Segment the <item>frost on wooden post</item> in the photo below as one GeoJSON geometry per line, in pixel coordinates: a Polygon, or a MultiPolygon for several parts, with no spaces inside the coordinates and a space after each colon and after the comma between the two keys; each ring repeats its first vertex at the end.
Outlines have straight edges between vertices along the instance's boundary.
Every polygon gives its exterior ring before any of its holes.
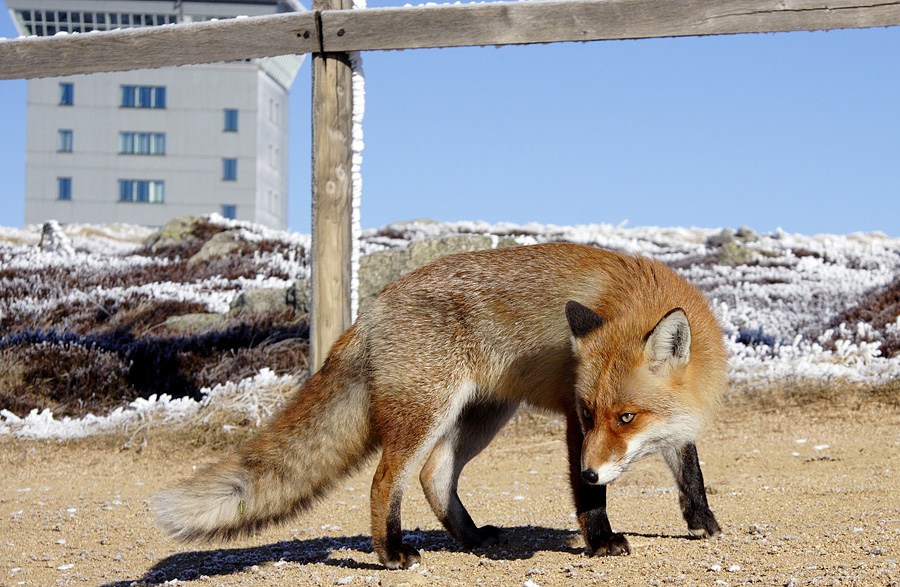
{"type": "MultiPolygon", "coordinates": [[[[361,225],[360,220],[360,209],[362,189],[362,176],[361,172],[362,156],[362,151],[364,147],[362,122],[365,108],[365,91],[364,74],[360,52],[353,52],[349,54],[352,73],[352,85],[351,182],[352,205],[351,220],[351,321],[355,321],[359,306],[359,272],[361,225]]],[[[353,9],[366,9],[366,0],[353,0],[353,9]]]]}

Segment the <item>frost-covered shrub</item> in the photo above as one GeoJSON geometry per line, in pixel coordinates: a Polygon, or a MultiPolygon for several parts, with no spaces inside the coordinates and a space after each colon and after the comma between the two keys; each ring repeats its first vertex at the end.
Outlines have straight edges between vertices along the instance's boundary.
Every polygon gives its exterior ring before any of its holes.
{"type": "Polygon", "coordinates": [[[839,328],[842,324],[855,327],[858,335],[854,338],[868,342],[879,341],[882,356],[889,358],[900,354],[900,277],[889,284],[881,288],[874,289],[866,294],[855,304],[841,312],[832,322],[832,328],[839,328]]]}
{"type": "MultiPolygon", "coordinates": [[[[0,229],[0,392],[5,393],[0,405],[20,413],[26,406],[10,394],[11,381],[22,382],[24,363],[16,357],[32,344],[72,345],[96,352],[95,363],[110,370],[125,396],[133,391],[139,403],[156,394],[197,398],[198,389],[250,378],[268,368],[281,375],[306,366],[307,329],[292,312],[225,317],[239,294],[261,288],[284,289],[309,276],[310,237],[212,216],[201,219],[184,219],[183,229],[139,243],[149,232],[127,242],[113,240],[116,232],[105,229],[97,240],[72,226],[62,228],[73,236],[74,254],[63,255],[39,249],[39,233],[26,229],[3,241],[8,229],[0,229]],[[219,313],[217,332],[186,335],[161,326],[167,317],[196,312],[219,313]],[[211,237],[228,229],[238,245],[223,253],[191,259],[211,237]]],[[[635,227],[605,225],[565,226],[513,224],[410,222],[364,232],[358,244],[359,254],[407,248],[412,241],[474,234],[486,236],[496,245],[572,242],[657,258],[697,285],[711,301],[723,327],[730,355],[730,375],[735,383],[800,381],[825,386],[847,381],[875,385],[892,380],[900,368],[900,240],[877,234],[802,236],[778,232],[756,235],[740,244],[753,252],[748,262],[727,266],[719,263],[719,249],[709,242],[721,229],[635,227]]],[[[60,385],[54,378],[45,378],[47,395],[60,385]]],[[[86,357],[80,350],[69,350],[70,356],[86,357]]],[[[74,396],[72,414],[81,409],[74,396]]]]}
{"type": "Polygon", "coordinates": [[[0,339],[0,408],[22,415],[32,408],[48,407],[47,402],[64,407],[63,413],[82,415],[93,410],[105,410],[141,397],[166,394],[174,398],[189,397],[196,400],[201,398],[200,389],[249,376],[263,368],[269,368],[278,375],[292,373],[305,367],[309,330],[306,322],[293,320],[286,313],[258,316],[250,315],[232,319],[224,330],[184,336],[147,335],[139,336],[129,330],[117,330],[87,335],[51,330],[38,330],[16,333],[0,339]]]}
{"type": "Polygon", "coordinates": [[[128,381],[130,365],[118,354],[94,345],[85,345],[67,341],[47,341],[13,346],[0,350],[0,408],[19,414],[26,414],[33,409],[49,408],[59,415],[79,416],[89,412],[100,413],[134,399],[139,394],[128,381]]]}

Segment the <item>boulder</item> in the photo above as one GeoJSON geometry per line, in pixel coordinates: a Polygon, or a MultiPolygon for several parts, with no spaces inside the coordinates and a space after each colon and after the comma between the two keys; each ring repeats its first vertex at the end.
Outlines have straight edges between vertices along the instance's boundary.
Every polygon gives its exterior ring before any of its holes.
{"type": "Polygon", "coordinates": [[[235,298],[231,305],[231,312],[237,312],[246,311],[258,313],[279,312],[288,309],[287,294],[287,288],[263,288],[244,291],[235,298]]]}
{"type": "Polygon", "coordinates": [[[757,241],[758,239],[756,232],[750,228],[746,226],[741,226],[738,230],[735,235],[737,239],[744,243],[757,241]]]}
{"type": "Polygon", "coordinates": [[[755,250],[745,247],[734,242],[729,242],[721,247],[718,258],[718,263],[722,265],[727,265],[734,266],[746,264],[756,259],[759,255],[755,250]]]}
{"type": "Polygon", "coordinates": [[[165,248],[175,246],[188,241],[195,240],[193,233],[194,229],[198,226],[201,220],[199,217],[184,216],[172,219],[161,229],[149,237],[145,243],[149,247],[151,251],[155,253],[165,248]]]}
{"type": "Polygon", "coordinates": [[[720,247],[735,241],[736,234],[734,230],[730,228],[724,228],[718,233],[707,238],[707,245],[720,247]]]}
{"type": "Polygon", "coordinates": [[[311,292],[310,287],[310,282],[306,280],[297,280],[293,285],[289,287],[285,293],[285,300],[287,305],[291,307],[299,314],[309,314],[311,292]]]}
{"type": "Polygon", "coordinates": [[[359,279],[359,308],[363,308],[374,299],[384,286],[398,277],[447,255],[495,248],[502,248],[518,245],[513,238],[496,239],[489,236],[477,235],[460,235],[441,238],[426,239],[413,242],[404,250],[376,252],[360,258],[359,279]]]}
{"type": "Polygon", "coordinates": [[[242,239],[240,230],[232,229],[215,234],[205,242],[199,251],[188,260],[188,266],[193,267],[200,263],[215,259],[224,258],[246,242],[242,239]]]}
{"type": "Polygon", "coordinates": [[[237,313],[242,311],[259,313],[276,312],[292,309],[299,315],[309,314],[310,292],[309,281],[299,280],[287,288],[264,288],[245,291],[238,295],[232,303],[230,309],[230,313],[237,313]]]}
{"type": "Polygon", "coordinates": [[[226,319],[225,315],[216,313],[190,313],[181,315],[168,317],[162,324],[162,327],[175,331],[184,333],[193,332],[201,332],[218,329],[224,324],[226,319]]]}

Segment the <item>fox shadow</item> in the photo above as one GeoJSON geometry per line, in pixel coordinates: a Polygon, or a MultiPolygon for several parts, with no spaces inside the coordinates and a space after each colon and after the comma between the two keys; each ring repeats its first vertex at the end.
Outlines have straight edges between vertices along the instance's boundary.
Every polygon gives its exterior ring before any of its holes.
{"type": "MultiPolygon", "coordinates": [[[[373,554],[371,537],[366,535],[325,537],[304,540],[288,540],[270,544],[244,548],[232,548],[185,552],[172,555],[158,562],[139,579],[126,579],[106,584],[100,587],[127,587],[136,583],[142,585],[161,585],[167,582],[196,580],[203,576],[214,577],[239,573],[250,567],[282,562],[287,563],[308,564],[319,563],[349,569],[378,571],[385,569],[376,562],[374,556],[358,557],[358,552],[373,554]]],[[[550,551],[577,554],[584,552],[584,548],[572,544],[578,540],[579,533],[574,530],[529,526],[519,526],[504,529],[509,539],[508,543],[487,548],[471,550],[461,547],[443,530],[413,530],[405,533],[404,541],[422,551],[426,558],[430,552],[468,552],[484,558],[499,560],[527,559],[539,552],[550,551]]]]}

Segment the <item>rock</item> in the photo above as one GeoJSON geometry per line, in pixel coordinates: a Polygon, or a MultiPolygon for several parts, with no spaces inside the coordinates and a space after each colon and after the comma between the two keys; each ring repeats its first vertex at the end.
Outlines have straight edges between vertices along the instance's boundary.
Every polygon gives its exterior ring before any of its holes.
{"type": "Polygon", "coordinates": [[[436,226],[440,224],[438,221],[427,218],[421,218],[407,221],[400,221],[394,222],[385,226],[384,229],[391,231],[400,232],[417,229],[423,226],[436,226]]]}
{"type": "Polygon", "coordinates": [[[719,252],[718,263],[722,265],[727,265],[734,266],[746,264],[757,258],[758,254],[757,252],[734,242],[730,242],[723,245],[719,252]]]}
{"type": "Polygon", "coordinates": [[[730,228],[724,228],[718,234],[711,236],[707,239],[707,244],[711,246],[716,246],[720,247],[730,243],[734,242],[736,234],[734,230],[730,228]]]}
{"type": "Polygon", "coordinates": [[[179,332],[201,332],[216,329],[223,325],[226,319],[225,315],[214,313],[190,313],[182,315],[169,317],[162,323],[162,327],[179,332]]]}
{"type": "Polygon", "coordinates": [[[194,240],[193,233],[194,229],[199,225],[201,219],[197,217],[184,216],[172,219],[159,231],[149,237],[145,243],[149,247],[151,251],[155,253],[165,248],[178,245],[189,240],[194,240]]]}
{"type": "Polygon", "coordinates": [[[240,230],[231,229],[215,234],[205,243],[199,251],[188,260],[188,266],[192,267],[200,263],[214,259],[223,258],[245,243],[245,242],[240,236],[240,230]]]}
{"type": "Polygon", "coordinates": [[[406,265],[409,271],[423,266],[447,255],[493,248],[494,239],[488,236],[473,235],[469,236],[462,235],[442,238],[428,239],[413,242],[406,248],[407,258],[406,265]]]}
{"type": "Polygon", "coordinates": [[[489,236],[475,235],[460,235],[441,238],[427,239],[412,242],[405,250],[376,252],[360,258],[359,281],[359,304],[360,310],[373,300],[385,285],[391,281],[411,271],[445,256],[453,254],[494,248],[495,244],[499,248],[518,245],[513,238],[495,239],[489,236]]]}
{"type": "Polygon", "coordinates": [[[231,311],[234,312],[246,311],[258,313],[278,312],[286,310],[290,307],[288,302],[287,295],[288,289],[284,288],[261,288],[242,292],[233,302],[231,306],[231,311]]]}
{"type": "Polygon", "coordinates": [[[40,249],[47,252],[54,252],[62,255],[69,256],[74,255],[75,251],[68,237],[63,233],[59,223],[55,220],[51,220],[43,223],[41,238],[39,244],[40,249]]]}
{"type": "Polygon", "coordinates": [[[230,313],[235,313],[244,311],[257,313],[280,312],[285,310],[292,309],[298,314],[308,314],[310,303],[310,285],[308,281],[298,280],[291,286],[287,288],[264,288],[245,291],[238,295],[231,304],[230,313]]]}
{"type": "Polygon", "coordinates": [[[405,251],[383,251],[367,255],[360,258],[359,269],[359,305],[360,309],[372,301],[386,284],[405,272],[406,262],[405,251]]]}
{"type": "Polygon", "coordinates": [[[741,226],[738,230],[735,235],[737,239],[744,243],[751,242],[758,240],[757,234],[750,228],[746,226],[741,226]]]}
{"type": "Polygon", "coordinates": [[[285,293],[285,300],[287,305],[291,307],[299,314],[308,314],[310,307],[310,299],[311,295],[310,282],[305,280],[299,280],[289,287],[285,293]]]}
{"type": "Polygon", "coordinates": [[[413,571],[407,571],[396,570],[385,573],[381,575],[381,587],[407,587],[427,584],[426,578],[417,572],[413,571]]]}
{"type": "Polygon", "coordinates": [[[724,228],[718,234],[711,236],[707,239],[707,245],[721,247],[727,244],[738,241],[742,243],[755,242],[758,238],[757,234],[750,228],[746,226],[742,226],[736,231],[730,228],[724,228]]]}

